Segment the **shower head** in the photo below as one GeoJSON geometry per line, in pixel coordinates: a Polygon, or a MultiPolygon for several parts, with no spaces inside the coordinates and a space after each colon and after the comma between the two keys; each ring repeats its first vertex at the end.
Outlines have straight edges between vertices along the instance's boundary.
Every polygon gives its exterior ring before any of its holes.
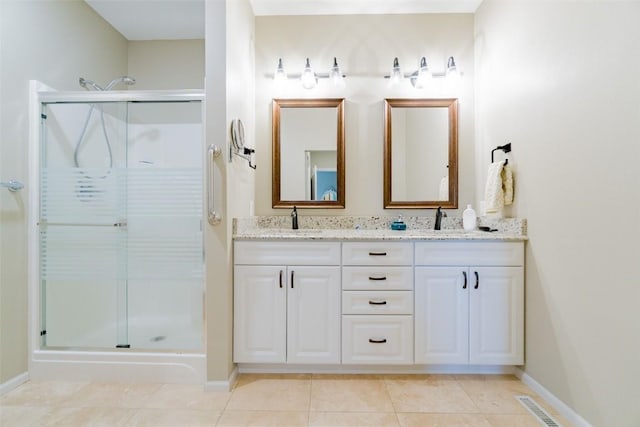
{"type": "Polygon", "coordinates": [[[80,76],[79,80],[79,84],[84,88],[88,89],[87,85],[88,86],[89,86],[95,90],[100,90],[100,91],[104,90],[103,88],[94,82],[90,80],[88,80],[80,76]]]}
{"type": "Polygon", "coordinates": [[[120,83],[123,83],[127,85],[132,85],[136,83],[136,82],[135,78],[128,76],[122,76],[112,80],[112,81],[107,84],[104,90],[109,90],[116,85],[120,83]]]}

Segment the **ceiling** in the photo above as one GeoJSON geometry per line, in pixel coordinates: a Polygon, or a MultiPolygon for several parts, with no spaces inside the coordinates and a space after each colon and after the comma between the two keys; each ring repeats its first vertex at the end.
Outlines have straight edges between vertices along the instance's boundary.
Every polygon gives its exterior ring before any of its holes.
{"type": "MultiPolygon", "coordinates": [[[[205,0],[85,0],[93,9],[129,40],[204,39],[204,17],[205,0]]],[[[423,13],[474,13],[482,0],[250,0],[255,16],[292,15],[392,14],[423,13]]]]}

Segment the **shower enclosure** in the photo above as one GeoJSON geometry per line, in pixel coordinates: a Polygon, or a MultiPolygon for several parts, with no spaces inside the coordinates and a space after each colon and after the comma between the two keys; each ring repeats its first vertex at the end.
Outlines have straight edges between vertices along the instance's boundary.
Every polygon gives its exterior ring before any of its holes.
{"type": "Polygon", "coordinates": [[[167,92],[104,91],[79,92],[38,92],[39,126],[38,156],[37,263],[37,298],[39,338],[34,350],[52,361],[56,352],[106,352],[187,353],[200,354],[204,353],[203,168],[203,94],[189,91],[167,92]]]}

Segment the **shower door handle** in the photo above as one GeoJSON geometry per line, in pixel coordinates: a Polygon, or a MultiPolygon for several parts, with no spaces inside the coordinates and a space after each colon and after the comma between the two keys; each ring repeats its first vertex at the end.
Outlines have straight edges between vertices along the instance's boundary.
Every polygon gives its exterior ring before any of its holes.
{"type": "Polygon", "coordinates": [[[216,225],[221,222],[221,215],[215,210],[214,193],[215,193],[214,186],[215,182],[214,177],[215,158],[219,157],[221,153],[221,149],[217,145],[211,144],[208,149],[207,156],[207,164],[208,182],[207,197],[208,219],[209,224],[216,225]]]}

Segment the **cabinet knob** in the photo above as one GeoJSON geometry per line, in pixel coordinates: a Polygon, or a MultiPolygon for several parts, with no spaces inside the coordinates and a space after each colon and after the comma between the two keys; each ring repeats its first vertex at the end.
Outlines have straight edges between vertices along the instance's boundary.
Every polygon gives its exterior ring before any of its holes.
{"type": "Polygon", "coordinates": [[[386,338],[378,339],[376,339],[370,338],[369,341],[371,343],[379,344],[388,342],[387,341],[386,338]]]}
{"type": "Polygon", "coordinates": [[[475,278],[476,280],[475,279],[475,284],[474,289],[478,289],[479,285],[479,275],[477,271],[474,271],[475,278]]]}

